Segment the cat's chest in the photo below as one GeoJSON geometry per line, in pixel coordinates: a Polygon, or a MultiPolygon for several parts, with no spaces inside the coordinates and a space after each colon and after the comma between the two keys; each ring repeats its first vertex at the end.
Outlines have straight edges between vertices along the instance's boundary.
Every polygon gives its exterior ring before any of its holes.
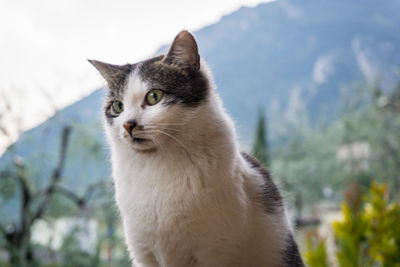
{"type": "Polygon", "coordinates": [[[171,212],[171,210],[178,211],[186,208],[182,203],[188,204],[195,194],[200,191],[200,184],[202,172],[195,168],[191,168],[188,165],[176,163],[172,165],[166,162],[150,161],[120,161],[113,164],[113,175],[115,183],[116,195],[117,203],[123,215],[136,217],[139,219],[143,216],[162,216],[171,212]]]}

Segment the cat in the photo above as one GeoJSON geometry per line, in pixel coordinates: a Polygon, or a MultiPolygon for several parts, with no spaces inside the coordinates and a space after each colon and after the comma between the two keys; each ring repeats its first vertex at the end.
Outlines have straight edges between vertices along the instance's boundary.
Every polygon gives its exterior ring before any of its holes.
{"type": "Polygon", "coordinates": [[[116,202],[121,215],[126,243],[134,266],[202,266],[206,267],[265,266],[304,266],[295,241],[282,198],[266,169],[255,159],[240,150],[236,140],[234,124],[223,107],[207,65],[199,56],[197,44],[192,34],[183,30],[176,36],[167,53],[135,64],[114,65],[94,60],[89,60],[105,79],[109,88],[105,108],[105,131],[111,150],[112,173],[115,185],[116,202]]]}

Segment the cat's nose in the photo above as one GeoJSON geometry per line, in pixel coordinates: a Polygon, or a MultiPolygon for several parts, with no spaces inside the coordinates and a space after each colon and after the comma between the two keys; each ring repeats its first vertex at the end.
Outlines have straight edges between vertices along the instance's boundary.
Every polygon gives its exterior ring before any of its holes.
{"type": "Polygon", "coordinates": [[[130,120],[129,120],[123,124],[123,126],[127,132],[131,135],[132,134],[132,130],[137,126],[137,121],[132,119],[130,120]]]}

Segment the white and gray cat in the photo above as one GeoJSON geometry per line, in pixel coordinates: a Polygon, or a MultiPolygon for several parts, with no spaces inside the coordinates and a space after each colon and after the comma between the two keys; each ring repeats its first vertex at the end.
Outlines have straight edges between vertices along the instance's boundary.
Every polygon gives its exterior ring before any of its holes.
{"type": "Polygon", "coordinates": [[[190,32],[182,31],[176,37],[167,54],[134,64],[116,65],[90,60],[108,83],[109,89],[105,107],[105,127],[112,154],[112,169],[116,193],[116,200],[122,219],[127,246],[135,266],[169,266],[173,267],[194,266],[215,267],[256,266],[304,266],[296,245],[282,198],[266,169],[255,159],[239,150],[235,134],[234,124],[223,108],[207,66],[199,56],[196,42],[190,32]]]}

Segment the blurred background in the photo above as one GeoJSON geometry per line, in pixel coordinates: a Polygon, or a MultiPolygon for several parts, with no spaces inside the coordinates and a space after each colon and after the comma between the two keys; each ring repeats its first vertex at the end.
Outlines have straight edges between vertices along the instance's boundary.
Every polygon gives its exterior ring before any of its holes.
{"type": "Polygon", "coordinates": [[[188,29],[194,34],[199,45],[200,56],[207,61],[213,73],[218,91],[228,112],[235,120],[241,146],[267,165],[287,200],[290,215],[297,228],[296,235],[303,255],[309,266],[400,266],[400,79],[400,2],[396,0],[375,1],[371,0],[280,0],[272,1],[250,0],[193,1],[173,0],[169,1],[43,0],[1,0],[0,6],[0,266],[129,266],[119,218],[113,199],[113,187],[110,174],[109,151],[102,131],[102,104],[105,83],[86,59],[95,59],[115,64],[133,63],[164,52],[179,30],[188,29]]]}

